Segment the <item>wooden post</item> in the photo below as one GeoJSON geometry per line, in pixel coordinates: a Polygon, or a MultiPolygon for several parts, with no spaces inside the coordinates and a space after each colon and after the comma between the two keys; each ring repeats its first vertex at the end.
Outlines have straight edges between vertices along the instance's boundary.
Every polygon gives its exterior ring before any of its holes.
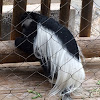
{"type": "Polygon", "coordinates": [[[36,61],[37,58],[33,56],[35,55],[30,54],[32,55],[27,54],[24,52],[20,50],[15,47],[15,41],[11,40],[7,41],[4,41],[0,42],[0,48],[1,46],[0,51],[0,63],[12,63],[23,62],[30,61],[31,62],[36,61]]]}
{"type": "MultiPolygon", "coordinates": [[[[16,48],[14,42],[16,41],[11,40],[13,41],[9,40],[11,41],[4,41],[0,42],[0,48],[1,46],[0,51],[0,63],[11,63],[24,62],[28,61],[31,62],[38,61],[38,59],[33,55],[35,54],[31,55],[31,56],[16,48]]],[[[86,58],[96,57],[100,57],[100,38],[96,38],[98,39],[94,38],[86,37],[87,38],[81,37],[75,40],[77,41],[77,42],[80,47],[83,54],[86,58]]]]}
{"type": "Polygon", "coordinates": [[[83,0],[82,5],[81,19],[80,28],[80,32],[79,36],[82,37],[90,37],[91,29],[92,13],[93,5],[93,0],[83,0]]]}
{"type": "Polygon", "coordinates": [[[1,39],[1,26],[2,14],[2,10],[3,0],[0,0],[0,41],[1,39]]]}
{"type": "Polygon", "coordinates": [[[12,21],[11,32],[11,40],[15,40],[17,36],[18,37],[22,35],[20,33],[21,31],[21,26],[20,28],[21,22],[20,24],[21,19],[21,15],[26,11],[27,0],[14,0],[14,4],[13,13],[12,21]]]}
{"type": "Polygon", "coordinates": [[[51,0],[41,0],[41,14],[49,17],[50,13],[50,8],[51,0]]]}
{"type": "Polygon", "coordinates": [[[70,4],[71,0],[61,0],[60,9],[60,13],[59,22],[67,27],[68,27],[68,23],[70,12],[70,4]]]}

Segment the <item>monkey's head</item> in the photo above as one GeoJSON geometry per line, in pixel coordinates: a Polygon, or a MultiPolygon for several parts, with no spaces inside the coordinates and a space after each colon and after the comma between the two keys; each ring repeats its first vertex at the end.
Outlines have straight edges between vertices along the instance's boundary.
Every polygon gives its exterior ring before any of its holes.
{"type": "Polygon", "coordinates": [[[24,37],[31,38],[35,37],[37,32],[37,23],[38,23],[33,17],[35,16],[31,17],[32,15],[28,12],[26,12],[26,14],[25,12],[21,18],[21,22],[22,22],[21,26],[22,30],[22,34],[24,37]]]}

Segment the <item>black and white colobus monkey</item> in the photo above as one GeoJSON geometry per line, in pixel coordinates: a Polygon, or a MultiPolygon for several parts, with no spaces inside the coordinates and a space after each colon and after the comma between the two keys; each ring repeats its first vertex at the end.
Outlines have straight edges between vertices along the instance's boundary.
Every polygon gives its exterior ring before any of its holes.
{"type": "Polygon", "coordinates": [[[22,32],[23,36],[16,39],[15,41],[15,45],[19,48],[27,53],[34,53],[37,58],[41,59],[42,63],[44,63],[43,67],[44,71],[45,74],[52,79],[52,83],[55,78],[56,78],[55,84],[53,88],[51,90],[49,95],[52,96],[58,94],[61,96],[62,96],[62,100],[71,100],[70,95],[70,93],[72,93],[79,89],[81,85],[85,78],[85,73],[82,64],[79,54],[79,48],[73,36],[67,28],[60,24],[58,22],[51,18],[49,18],[40,14],[35,13],[31,12],[26,12],[22,17],[23,22],[22,23],[22,32]]]}

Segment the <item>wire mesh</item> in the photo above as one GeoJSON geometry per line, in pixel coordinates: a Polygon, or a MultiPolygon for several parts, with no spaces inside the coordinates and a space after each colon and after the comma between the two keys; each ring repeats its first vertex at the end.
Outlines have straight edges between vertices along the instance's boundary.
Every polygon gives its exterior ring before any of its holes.
{"type": "MultiPolygon", "coordinates": [[[[36,96],[27,92],[27,89],[36,91],[43,95],[43,97],[41,98],[36,98],[39,100],[44,100],[48,99],[47,95],[52,87],[52,86],[49,82],[49,77],[45,76],[41,68],[44,65],[39,65],[38,63],[38,66],[31,62],[27,62],[27,59],[31,56],[35,54],[33,53],[26,57],[16,52],[17,46],[14,51],[13,49],[13,52],[10,52],[7,56],[0,60],[1,61],[5,59],[14,53],[24,59],[24,62],[19,63],[3,64],[0,65],[0,100],[31,100],[31,96],[32,97],[36,96]]],[[[99,57],[97,58],[89,58],[88,61],[84,62],[83,65],[86,73],[86,77],[83,83],[81,84],[82,88],[82,92],[80,92],[81,96],[77,97],[76,95],[76,97],[72,95],[73,100],[75,99],[86,100],[99,100],[100,98],[100,67],[98,63],[100,58],[99,57]]],[[[86,7],[89,3],[85,6],[83,8],[81,7],[82,1],[80,0],[74,1],[76,0],[71,0],[71,2],[70,7],[74,9],[75,13],[73,16],[69,17],[68,23],[69,22],[71,21],[75,23],[75,26],[71,28],[70,24],[68,28],[71,31],[75,38],[79,38],[80,29],[79,31],[80,25],[80,18],[84,16],[81,16],[81,10],[86,7]]],[[[93,0],[93,5],[94,3],[93,9],[92,20],[91,33],[91,37],[95,38],[94,41],[98,39],[100,35],[100,4],[99,0],[97,1],[93,0]]],[[[10,39],[11,30],[11,25],[13,25],[11,21],[12,21],[12,11],[13,9],[16,5],[13,7],[9,9],[4,15],[1,21],[2,21],[2,40],[8,40],[10,39]]],[[[52,4],[52,8],[49,8],[45,5],[50,10],[54,8],[55,6],[56,5],[57,7],[56,11],[51,11],[50,17],[45,21],[45,22],[51,18],[51,17],[58,21],[61,20],[59,17],[60,4],[58,3],[59,4],[52,4]]],[[[39,11],[41,4],[37,4],[39,5],[35,5],[31,10],[33,12],[41,13],[39,11]]],[[[57,96],[54,97],[49,99],[53,100],[60,98],[57,96]]],[[[88,46],[93,42],[89,42],[85,48],[86,49],[88,49],[88,46]]],[[[3,43],[5,42],[1,41],[0,42],[1,43],[6,47],[9,45],[7,45],[3,43]]],[[[60,66],[60,71],[61,69],[61,67],[64,65],[60,66]]],[[[20,22],[17,26],[21,23],[23,22],[20,22]]],[[[29,41],[32,45],[33,43],[29,41]]],[[[66,72],[62,70],[65,74],[66,72]]],[[[83,29],[84,30],[88,25],[83,29]]],[[[24,9],[20,7],[20,8],[24,10],[24,9]]],[[[96,51],[94,50],[94,52],[98,52],[96,51]]],[[[23,34],[22,32],[19,33],[23,34]]],[[[21,0],[19,0],[20,3],[21,0]]],[[[18,30],[17,30],[18,32],[20,31],[18,30]]],[[[53,37],[53,36],[54,35],[50,36],[53,37]]],[[[22,44],[21,42],[20,46],[22,44]]],[[[60,51],[59,49],[58,53],[60,51]]],[[[67,63],[66,61],[65,65],[67,63]]],[[[77,70],[76,74],[78,72],[77,70]]],[[[60,28],[62,29],[63,27],[60,28]]],[[[47,43],[49,40],[46,42],[47,43]]],[[[56,31],[59,31],[60,29],[59,30],[56,31]]]]}

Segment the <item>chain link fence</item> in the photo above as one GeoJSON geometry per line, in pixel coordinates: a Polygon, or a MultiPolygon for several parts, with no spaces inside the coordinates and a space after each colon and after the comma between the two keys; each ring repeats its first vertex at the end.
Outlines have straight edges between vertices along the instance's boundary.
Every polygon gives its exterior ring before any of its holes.
{"type": "MultiPolygon", "coordinates": [[[[9,5],[9,7],[7,6],[3,6],[2,14],[2,19],[0,20],[1,24],[1,34],[0,49],[0,64],[0,100],[31,100],[33,96],[33,99],[42,100],[49,100],[47,99],[54,100],[58,100],[60,96],[54,96],[50,98],[48,96],[49,90],[53,87],[51,83],[49,82],[49,78],[43,74],[43,72],[41,68],[43,65],[41,65],[39,61],[33,56],[35,54],[28,55],[21,51],[17,49],[18,48],[14,46],[14,41],[10,40],[10,38],[11,34],[15,34],[14,32],[20,33],[23,34],[17,27],[18,26],[23,22],[18,23],[15,27],[12,22],[13,10],[17,5],[23,12],[27,12],[26,11],[21,5],[20,7],[20,2],[24,0],[15,0],[15,2],[18,2],[13,6],[9,5]],[[6,13],[3,12],[5,9],[7,10],[6,13]],[[14,28],[11,29],[12,25],[14,28]],[[33,90],[34,91],[29,91],[29,90],[33,90]],[[39,95],[41,96],[36,96],[39,95]]],[[[85,63],[83,60],[83,66],[85,70],[86,76],[85,80],[84,81],[81,85],[82,87],[82,91],[80,91],[79,96],[75,95],[75,97],[72,93],[71,97],[75,100],[99,100],[100,98],[100,62],[99,64],[100,59],[99,57],[100,55],[99,48],[100,24],[100,3],[98,3],[94,0],[87,0],[89,1],[83,8],[82,5],[82,0],[71,0],[71,3],[67,2],[64,5],[60,6],[60,3],[55,4],[51,4],[52,7],[50,9],[46,4],[45,7],[48,11],[48,16],[50,12],[50,15],[48,19],[53,18],[58,21],[62,21],[63,25],[67,26],[66,23],[69,23],[68,28],[72,33],[77,41],[85,57],[87,57],[85,63]],[[70,5],[70,14],[73,13],[65,23],[61,18],[60,20],[60,10],[66,5],[70,5]],[[92,18],[91,22],[84,17],[81,13],[82,13],[82,9],[86,8],[92,1],[93,3],[92,18]],[[79,34],[87,28],[91,23],[91,36],[87,38],[88,37],[82,37],[84,38],[80,39],[79,34]],[[82,17],[86,22],[86,20],[90,23],[87,25],[82,29],[80,29],[81,19],[82,17]],[[56,8],[55,9],[57,10],[50,10],[52,9],[56,8]]],[[[34,12],[41,13],[40,10],[42,4],[35,4],[33,5],[27,5],[27,10],[34,12]]],[[[87,14],[90,11],[88,10],[87,14]]],[[[44,13],[45,11],[41,12],[44,13]]]]}

